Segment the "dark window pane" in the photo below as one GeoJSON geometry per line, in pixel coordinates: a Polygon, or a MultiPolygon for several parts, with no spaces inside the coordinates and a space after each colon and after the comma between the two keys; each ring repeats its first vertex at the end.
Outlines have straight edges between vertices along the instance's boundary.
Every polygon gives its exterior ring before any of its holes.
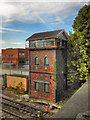
{"type": "Polygon", "coordinates": [[[49,64],[49,62],[48,57],[45,57],[44,59],[44,63],[45,65],[49,64]]]}

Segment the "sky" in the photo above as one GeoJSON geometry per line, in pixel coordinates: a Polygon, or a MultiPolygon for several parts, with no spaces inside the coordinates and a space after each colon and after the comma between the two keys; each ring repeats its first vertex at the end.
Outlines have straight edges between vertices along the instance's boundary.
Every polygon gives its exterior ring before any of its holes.
{"type": "Polygon", "coordinates": [[[1,49],[12,48],[25,48],[26,39],[32,35],[32,34],[40,32],[52,31],[62,29],[64,29],[68,34],[70,30],[71,31],[73,32],[72,25],[75,18],[78,14],[78,11],[86,4],[88,4],[89,0],[73,0],[73,3],[72,0],[32,0],[1,0],[0,5],[0,51],[1,53],[1,49]]]}

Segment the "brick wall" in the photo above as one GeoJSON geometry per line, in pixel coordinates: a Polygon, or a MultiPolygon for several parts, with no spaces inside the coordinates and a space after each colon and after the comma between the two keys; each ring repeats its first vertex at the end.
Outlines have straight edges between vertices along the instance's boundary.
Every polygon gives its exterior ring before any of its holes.
{"type": "Polygon", "coordinates": [[[13,64],[18,64],[18,49],[14,49],[10,48],[8,49],[3,49],[2,52],[2,62],[4,63],[9,62],[10,64],[12,60],[13,64]],[[8,57],[8,55],[13,55],[12,59],[11,57],[8,57]],[[6,56],[7,55],[7,58],[6,56]]]}
{"type": "Polygon", "coordinates": [[[19,83],[22,82],[23,87],[26,92],[28,88],[28,78],[26,77],[12,76],[7,75],[7,87],[11,87],[10,86],[14,88],[16,88],[16,85],[17,87],[19,83]]]}
{"type": "Polygon", "coordinates": [[[36,71],[49,72],[53,72],[53,65],[55,58],[55,51],[53,50],[39,50],[35,51],[31,51],[30,53],[31,59],[31,71],[36,71]],[[44,57],[48,57],[49,61],[49,65],[44,65],[44,57]],[[39,59],[39,65],[35,65],[35,57],[38,57],[39,59]],[[46,68],[47,66],[47,70],[46,68]]]}
{"type": "Polygon", "coordinates": [[[31,71],[33,72],[37,72],[35,73],[31,73],[31,96],[34,97],[38,98],[42,98],[50,100],[54,100],[54,94],[55,96],[54,91],[54,82],[51,78],[50,80],[50,76],[52,76],[52,75],[48,73],[53,73],[53,65],[55,58],[55,50],[38,50],[36,51],[30,51],[31,61],[31,71]],[[39,80],[46,81],[44,80],[48,81],[46,80],[50,81],[49,88],[49,92],[45,92],[44,89],[44,87],[45,83],[39,83],[39,90],[35,90],[35,82],[32,80],[37,80],[37,81],[39,80]],[[49,60],[49,65],[44,65],[44,57],[45,57],[47,56],[49,60]],[[39,59],[39,65],[35,65],[35,57],[38,57],[39,59]],[[40,73],[37,73],[38,72],[40,73]]]}
{"type": "Polygon", "coordinates": [[[50,75],[44,74],[45,75],[41,74],[31,73],[31,96],[34,97],[38,98],[42,98],[50,100],[54,100],[54,81],[50,79],[50,75]],[[35,90],[35,82],[33,82],[34,79],[39,80],[43,80],[41,81],[46,80],[46,81],[49,80],[50,81],[49,88],[49,92],[45,92],[44,89],[44,83],[39,83],[39,90],[35,90]]]}
{"type": "Polygon", "coordinates": [[[26,64],[26,59],[28,61],[28,50],[27,49],[18,49],[18,48],[14,49],[13,48],[4,49],[2,50],[2,61],[3,63],[11,63],[16,65],[20,65],[19,61],[22,61],[22,60],[25,61],[25,63],[24,64],[26,64]],[[21,58],[19,57],[19,52],[24,52],[25,53],[25,57],[21,57],[21,58]],[[8,55],[10,55],[10,57],[8,57],[8,55]],[[11,55],[13,55],[13,57],[11,57],[11,55]],[[6,57],[7,56],[7,57],[6,57]]]}

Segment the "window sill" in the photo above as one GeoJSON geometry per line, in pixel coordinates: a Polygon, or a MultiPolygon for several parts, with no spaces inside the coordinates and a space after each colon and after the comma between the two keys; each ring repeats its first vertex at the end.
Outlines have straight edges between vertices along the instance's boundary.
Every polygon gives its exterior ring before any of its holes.
{"type": "Polygon", "coordinates": [[[35,90],[35,92],[39,92],[41,90],[35,90]]]}
{"type": "Polygon", "coordinates": [[[44,64],[45,66],[49,66],[49,64],[44,64]]]}
{"type": "Polygon", "coordinates": [[[51,93],[49,92],[43,91],[46,93],[51,93]]]}

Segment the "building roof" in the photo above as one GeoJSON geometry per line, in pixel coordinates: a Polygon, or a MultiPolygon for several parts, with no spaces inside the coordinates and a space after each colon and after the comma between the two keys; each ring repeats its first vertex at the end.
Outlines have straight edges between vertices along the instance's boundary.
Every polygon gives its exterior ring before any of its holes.
{"type": "Polygon", "coordinates": [[[25,48],[4,48],[6,49],[1,49],[4,50],[28,50],[25,48]]]}
{"type": "Polygon", "coordinates": [[[43,39],[54,38],[58,38],[58,34],[61,34],[59,33],[64,32],[64,29],[60,29],[62,30],[51,31],[47,32],[36,33],[31,36],[25,40],[27,41],[34,40],[43,39]]]}

